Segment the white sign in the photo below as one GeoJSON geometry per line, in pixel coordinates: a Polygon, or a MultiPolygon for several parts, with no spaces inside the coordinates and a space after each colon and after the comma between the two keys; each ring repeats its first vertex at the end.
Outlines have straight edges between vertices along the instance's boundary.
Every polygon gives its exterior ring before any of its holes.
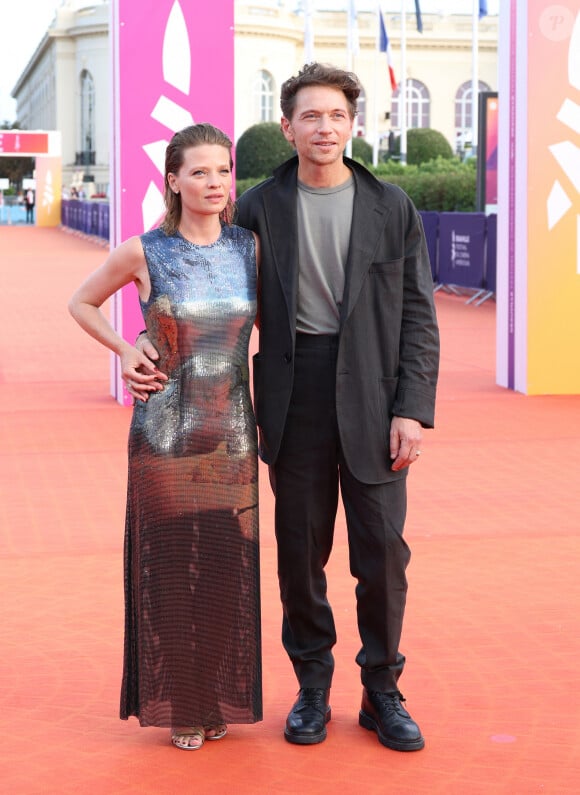
{"type": "Polygon", "coordinates": [[[8,178],[0,178],[0,190],[8,190],[10,186],[10,182],[8,178]]]}

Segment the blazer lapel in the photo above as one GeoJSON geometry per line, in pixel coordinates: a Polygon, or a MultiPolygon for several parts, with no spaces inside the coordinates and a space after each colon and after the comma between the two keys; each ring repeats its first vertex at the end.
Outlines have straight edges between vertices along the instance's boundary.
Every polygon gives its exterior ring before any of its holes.
{"type": "Polygon", "coordinates": [[[271,259],[274,263],[286,301],[291,328],[295,327],[297,303],[299,254],[298,247],[296,187],[297,182],[297,158],[284,164],[274,172],[274,180],[264,193],[264,208],[269,240],[261,243],[268,246],[271,259]]]}
{"type": "Polygon", "coordinates": [[[353,169],[356,187],[353,211],[350,242],[346,266],[344,295],[341,310],[341,326],[343,325],[355,305],[364,279],[369,268],[391,212],[390,208],[382,202],[381,195],[372,184],[370,185],[353,169]]]}

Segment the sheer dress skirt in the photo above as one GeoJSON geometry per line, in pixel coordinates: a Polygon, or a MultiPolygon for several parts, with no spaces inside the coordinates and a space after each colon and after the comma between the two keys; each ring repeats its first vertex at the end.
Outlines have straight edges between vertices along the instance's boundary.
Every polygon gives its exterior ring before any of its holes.
{"type": "MultiPolygon", "coordinates": [[[[125,655],[120,717],[137,716],[142,726],[212,725],[219,723],[250,723],[261,719],[261,695],[257,468],[254,439],[250,438],[249,452],[240,454],[239,438],[229,445],[223,427],[216,434],[216,416],[204,430],[190,436],[190,448],[181,456],[153,451],[143,430],[147,408],[136,405],[129,441],[129,477],[125,543],[125,594],[126,604],[125,655]]],[[[252,426],[246,429],[252,438],[252,426]]]]}

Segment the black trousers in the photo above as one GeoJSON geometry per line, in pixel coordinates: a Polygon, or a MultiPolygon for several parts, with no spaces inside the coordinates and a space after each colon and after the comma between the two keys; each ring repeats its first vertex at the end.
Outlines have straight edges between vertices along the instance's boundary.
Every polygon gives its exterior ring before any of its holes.
{"type": "Polygon", "coordinates": [[[411,553],[403,537],[406,508],[406,477],[385,484],[369,485],[356,480],[347,467],[342,453],[336,416],[335,390],[338,337],[322,335],[297,335],[293,391],[281,448],[276,462],[269,470],[275,497],[275,524],[278,549],[278,572],[283,612],[282,639],[301,687],[330,687],[334,668],[332,649],[336,641],[335,623],[327,595],[325,568],[331,553],[340,486],[347,524],[351,575],[356,579],[357,620],[362,646],[356,659],[361,668],[361,680],[368,689],[394,692],[405,661],[399,649],[407,591],[406,569],[411,553]]]}

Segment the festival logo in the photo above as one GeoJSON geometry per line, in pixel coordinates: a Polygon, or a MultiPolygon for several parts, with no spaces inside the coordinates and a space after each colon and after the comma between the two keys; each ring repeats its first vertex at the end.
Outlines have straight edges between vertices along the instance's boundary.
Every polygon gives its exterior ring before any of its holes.
{"type": "MultiPolygon", "coordinates": [[[[555,143],[549,146],[549,150],[559,166],[566,180],[566,188],[562,183],[562,177],[554,179],[547,201],[547,213],[548,229],[552,230],[569,212],[574,212],[574,205],[578,206],[578,194],[580,194],[580,147],[574,141],[567,139],[555,143]]],[[[580,93],[580,11],[573,25],[568,51],[568,77],[569,89],[580,93]]],[[[580,104],[570,97],[566,97],[563,102],[556,117],[577,139],[580,134],[580,104]]],[[[566,15],[557,16],[553,13],[540,20],[540,27],[548,37],[567,33],[566,15]]],[[[580,274],[580,212],[576,212],[576,273],[580,274]]]]}

